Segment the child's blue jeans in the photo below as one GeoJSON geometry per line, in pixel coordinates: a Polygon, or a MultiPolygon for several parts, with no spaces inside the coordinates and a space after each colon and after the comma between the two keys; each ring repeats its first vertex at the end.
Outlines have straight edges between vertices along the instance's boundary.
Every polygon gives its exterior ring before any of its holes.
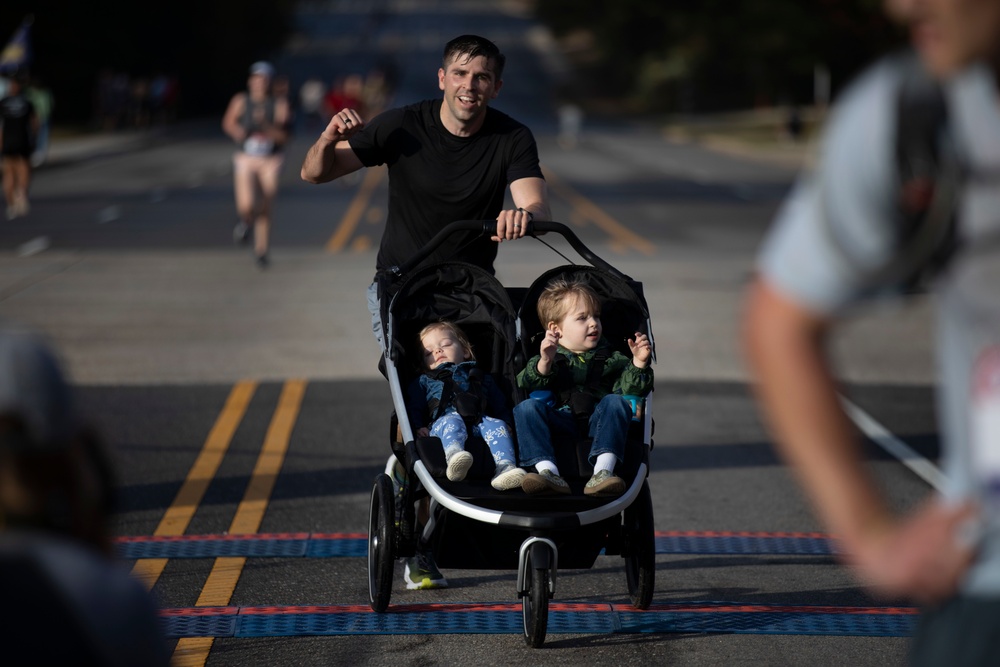
{"type": "MultiPolygon", "coordinates": [[[[555,462],[556,458],[553,444],[553,436],[566,435],[576,438],[581,437],[576,418],[570,411],[555,409],[542,400],[528,399],[515,406],[514,416],[520,455],[520,466],[531,466],[543,460],[555,462]]],[[[623,459],[625,445],[632,416],[632,406],[622,395],[608,394],[598,402],[589,421],[589,436],[592,440],[588,461],[593,466],[599,454],[612,453],[620,463],[623,459]]]]}

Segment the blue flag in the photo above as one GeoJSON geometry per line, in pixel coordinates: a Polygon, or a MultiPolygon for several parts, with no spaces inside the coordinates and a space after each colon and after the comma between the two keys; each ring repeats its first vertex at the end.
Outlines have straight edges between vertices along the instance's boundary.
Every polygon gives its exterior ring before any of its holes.
{"type": "Polygon", "coordinates": [[[34,19],[29,15],[22,23],[0,54],[0,73],[9,74],[29,67],[32,58],[30,36],[30,28],[34,19]]]}

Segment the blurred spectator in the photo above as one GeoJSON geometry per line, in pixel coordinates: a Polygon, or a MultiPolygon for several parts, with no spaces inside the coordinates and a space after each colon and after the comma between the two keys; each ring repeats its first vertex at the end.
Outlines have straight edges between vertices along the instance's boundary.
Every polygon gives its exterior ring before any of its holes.
{"type": "Polygon", "coordinates": [[[6,204],[6,215],[8,220],[25,215],[29,212],[28,192],[31,178],[31,167],[30,158],[34,149],[38,128],[38,118],[33,106],[24,93],[26,79],[23,74],[15,74],[8,84],[8,94],[0,100],[0,156],[2,156],[3,180],[3,188],[6,204]]]}
{"type": "Polygon", "coordinates": [[[804,130],[804,123],[801,110],[799,106],[794,104],[789,107],[786,118],[786,127],[787,137],[794,142],[798,142],[803,138],[804,130]]]}
{"type": "Polygon", "coordinates": [[[150,88],[149,81],[146,77],[140,76],[132,78],[128,87],[129,93],[126,125],[134,128],[147,128],[150,124],[150,88]]]}
{"type": "Polygon", "coordinates": [[[317,77],[310,77],[301,86],[299,92],[299,105],[301,113],[301,120],[306,130],[313,131],[327,122],[323,115],[323,100],[326,94],[326,87],[317,77]]]}
{"type": "Polygon", "coordinates": [[[37,76],[32,76],[25,91],[25,95],[32,104],[38,119],[38,128],[34,150],[30,158],[31,167],[37,167],[44,163],[48,149],[51,115],[54,104],[52,93],[41,81],[37,76]]]}
{"type": "Polygon", "coordinates": [[[1000,163],[1000,0],[890,0],[884,7],[907,28],[912,48],[874,63],[841,94],[824,130],[815,168],[797,182],[765,238],[743,314],[744,338],[754,386],[779,452],[790,465],[827,529],[838,537],[838,551],[862,583],[884,598],[921,603],[908,663],[919,667],[1000,665],[1000,412],[1000,244],[1000,225],[997,168],[1000,163]],[[933,313],[942,484],[919,505],[907,508],[887,496],[842,401],[835,345],[837,326],[883,298],[925,290],[933,313]]]}
{"type": "Polygon", "coordinates": [[[561,148],[568,150],[574,148],[577,144],[582,129],[583,119],[583,112],[580,107],[572,103],[564,103],[558,107],[558,125],[559,129],[557,141],[561,148]]]}
{"type": "Polygon", "coordinates": [[[169,78],[162,72],[157,72],[152,78],[149,85],[149,102],[151,121],[154,123],[162,123],[164,120],[166,100],[170,83],[169,78]]]}
{"type": "Polygon", "coordinates": [[[113,562],[109,525],[113,504],[113,476],[102,442],[77,419],[73,394],[49,348],[36,336],[0,322],[0,584],[5,612],[0,628],[4,665],[168,666],[170,657],[154,602],[138,580],[113,562]]]}
{"type": "Polygon", "coordinates": [[[364,92],[364,78],[358,74],[352,74],[345,77],[337,79],[324,99],[324,110],[326,119],[330,119],[336,113],[344,109],[352,109],[358,112],[362,118],[367,118],[363,96],[364,92]]]}
{"type": "Polygon", "coordinates": [[[287,110],[287,117],[285,123],[286,132],[292,133],[296,122],[297,110],[296,99],[291,93],[291,84],[288,76],[283,74],[277,74],[272,84],[272,94],[275,100],[283,100],[287,110]]]}

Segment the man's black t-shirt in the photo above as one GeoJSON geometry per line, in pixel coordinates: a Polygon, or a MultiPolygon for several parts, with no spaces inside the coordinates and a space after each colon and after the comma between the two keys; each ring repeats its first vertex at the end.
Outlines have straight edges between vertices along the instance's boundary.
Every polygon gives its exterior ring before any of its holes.
{"type": "MultiPolygon", "coordinates": [[[[525,177],[542,177],[535,140],[528,128],[500,111],[488,107],[483,127],[470,138],[452,135],[440,121],[441,100],[437,99],[387,111],[370,121],[362,131],[350,138],[350,145],[362,163],[368,167],[386,163],[389,171],[389,197],[387,221],[377,259],[377,269],[384,270],[401,264],[447,224],[456,220],[494,220],[502,210],[507,184],[525,177]]],[[[478,232],[453,235],[428,258],[429,262],[457,259],[475,264],[492,271],[498,245],[478,232]]]]}

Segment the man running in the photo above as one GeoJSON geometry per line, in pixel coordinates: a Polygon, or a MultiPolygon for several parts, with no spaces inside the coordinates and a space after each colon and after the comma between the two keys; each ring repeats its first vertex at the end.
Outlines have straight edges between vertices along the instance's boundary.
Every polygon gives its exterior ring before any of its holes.
{"type": "Polygon", "coordinates": [[[266,268],[269,262],[268,255],[272,204],[277,192],[280,173],[284,158],[283,150],[288,137],[288,125],[291,119],[287,97],[273,97],[270,86],[275,72],[269,63],[261,61],[251,65],[247,90],[233,96],[223,118],[222,129],[240,146],[233,157],[234,169],[234,190],[239,221],[234,230],[234,240],[240,243],[248,241],[252,228],[256,261],[259,268],[266,268]]]}
{"type": "MultiPolygon", "coordinates": [[[[534,136],[526,126],[488,105],[502,90],[505,57],[491,41],[475,35],[461,35],[446,44],[437,78],[443,96],[381,113],[366,124],[357,110],[348,108],[336,112],[306,156],[301,169],[301,178],[311,183],[326,183],[366,167],[384,164],[388,166],[389,186],[388,214],[375,268],[380,273],[403,263],[448,223],[458,220],[496,219],[496,235],[490,239],[471,233],[453,235],[428,258],[429,262],[456,259],[482,266],[492,273],[498,243],[523,237],[531,219],[550,220],[551,214],[534,136]],[[507,186],[515,207],[503,210],[507,186]]],[[[427,552],[407,561],[406,574],[407,588],[428,588],[448,585],[427,552]]],[[[375,337],[382,343],[382,330],[376,281],[367,290],[375,337]]],[[[402,482],[393,456],[387,467],[395,484],[402,482]]]]}

